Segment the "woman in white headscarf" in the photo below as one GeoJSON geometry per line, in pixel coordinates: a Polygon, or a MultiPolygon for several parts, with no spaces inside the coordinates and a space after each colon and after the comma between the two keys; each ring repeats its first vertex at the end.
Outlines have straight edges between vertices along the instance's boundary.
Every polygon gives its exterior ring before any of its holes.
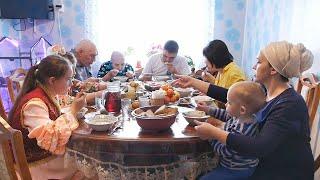
{"type": "MultiPolygon", "coordinates": [[[[203,123],[199,122],[195,128],[199,136],[204,139],[216,139],[223,143],[228,147],[240,153],[240,154],[259,158],[259,164],[251,179],[313,179],[314,173],[313,158],[310,146],[310,131],[308,123],[309,118],[308,114],[308,110],[304,100],[289,84],[289,79],[293,77],[299,77],[301,73],[310,68],[313,61],[313,54],[301,44],[294,45],[285,41],[271,43],[260,51],[256,65],[252,68],[255,70],[255,81],[264,85],[267,91],[267,105],[257,114],[257,120],[260,121],[260,131],[256,137],[249,137],[226,132],[205,122],[203,123]]],[[[214,98],[226,102],[226,94],[227,90],[189,77],[182,77],[174,83],[182,87],[194,87],[214,98]]]]}

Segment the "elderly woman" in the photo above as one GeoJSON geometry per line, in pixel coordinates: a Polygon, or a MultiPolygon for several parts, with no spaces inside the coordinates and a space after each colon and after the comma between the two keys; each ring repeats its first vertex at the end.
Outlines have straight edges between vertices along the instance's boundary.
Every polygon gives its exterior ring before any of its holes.
{"type": "Polygon", "coordinates": [[[207,72],[204,72],[202,78],[206,81],[210,82],[212,84],[226,88],[228,88],[233,84],[240,81],[244,81],[246,78],[244,73],[237,64],[233,62],[233,57],[230,53],[226,45],[223,41],[219,40],[212,40],[203,50],[203,55],[205,56],[206,60],[207,72]]]}
{"type": "MultiPolygon", "coordinates": [[[[253,69],[255,70],[255,81],[264,85],[267,91],[267,105],[256,114],[258,122],[260,120],[260,131],[256,137],[249,137],[226,132],[207,123],[199,123],[195,128],[199,136],[205,139],[216,139],[230,148],[244,155],[259,158],[259,164],[251,179],[313,179],[313,158],[310,146],[310,131],[308,123],[308,110],[304,100],[289,84],[289,79],[293,77],[299,77],[303,72],[311,67],[313,59],[312,53],[301,44],[294,45],[285,41],[271,43],[266,47],[260,51],[257,62],[253,69]]],[[[222,101],[226,102],[226,89],[201,81],[188,77],[182,77],[174,83],[185,88],[191,86],[196,88],[214,98],[218,98],[222,101]]]]}
{"type": "Polygon", "coordinates": [[[122,53],[118,52],[119,51],[114,51],[111,56],[111,60],[106,62],[103,64],[102,64],[98,73],[98,77],[103,79],[104,81],[108,81],[112,79],[113,77],[118,76],[126,76],[129,78],[133,78],[134,74],[134,70],[132,66],[129,64],[125,63],[125,59],[122,53]]]}

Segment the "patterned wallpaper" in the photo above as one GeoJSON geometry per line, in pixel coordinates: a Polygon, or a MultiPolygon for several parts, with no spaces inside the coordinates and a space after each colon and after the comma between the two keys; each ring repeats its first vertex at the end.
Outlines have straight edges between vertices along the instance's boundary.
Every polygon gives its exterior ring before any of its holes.
{"type": "Polygon", "coordinates": [[[215,11],[214,34],[214,39],[220,39],[224,41],[227,45],[229,50],[234,57],[235,62],[239,65],[241,65],[243,37],[244,27],[245,22],[246,0],[215,0],[215,11]]]}
{"type": "Polygon", "coordinates": [[[245,25],[242,60],[241,64],[245,71],[249,76],[253,74],[252,67],[256,61],[259,50],[271,42],[274,41],[286,40],[295,43],[302,42],[308,49],[312,50],[315,57],[313,66],[309,71],[320,75],[319,71],[320,63],[319,61],[320,57],[320,48],[319,44],[320,36],[320,24],[314,22],[317,22],[320,15],[320,11],[317,10],[320,8],[320,2],[316,0],[284,0],[280,1],[276,0],[254,0],[250,1],[247,1],[247,14],[245,20],[245,25]]]}
{"type": "MultiPolygon", "coordinates": [[[[0,37],[6,36],[19,41],[21,52],[29,51],[30,47],[42,36],[50,42],[50,43],[55,44],[57,43],[62,44],[68,49],[72,48],[75,44],[85,36],[84,23],[84,11],[83,11],[85,4],[83,0],[63,0],[64,8],[64,12],[55,15],[55,20],[37,20],[33,22],[26,21],[26,31],[18,31],[14,30],[13,25],[19,23],[19,20],[4,19],[0,19],[0,37]],[[61,43],[58,29],[60,24],[62,42],[61,43]]],[[[18,56],[18,48],[16,48],[7,43],[2,43],[4,44],[0,44],[1,51],[0,52],[0,56],[18,56]]],[[[0,65],[9,64],[9,68],[3,68],[4,77],[5,76],[9,75],[9,71],[16,68],[18,66],[20,66],[20,62],[17,60],[13,62],[5,60],[1,60],[0,65]]],[[[28,67],[30,63],[23,61],[21,65],[28,67]]],[[[20,29],[19,25],[15,25],[15,28],[19,30],[20,29]]],[[[1,71],[0,76],[2,76],[1,71]]],[[[38,46],[42,46],[41,44],[38,46]]]]}

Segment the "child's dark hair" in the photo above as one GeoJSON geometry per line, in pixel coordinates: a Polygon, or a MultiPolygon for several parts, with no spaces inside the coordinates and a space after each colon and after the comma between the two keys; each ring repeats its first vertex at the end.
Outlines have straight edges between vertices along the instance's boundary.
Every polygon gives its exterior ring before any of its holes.
{"type": "Polygon", "coordinates": [[[41,83],[43,85],[45,85],[50,77],[54,77],[58,79],[64,76],[67,72],[71,65],[65,58],[57,55],[50,55],[41,60],[39,64],[33,66],[29,69],[24,81],[24,82],[19,94],[16,99],[14,105],[9,114],[9,119],[10,121],[13,116],[13,114],[17,107],[18,103],[22,98],[23,96],[33,90],[37,87],[37,81],[41,83]]]}

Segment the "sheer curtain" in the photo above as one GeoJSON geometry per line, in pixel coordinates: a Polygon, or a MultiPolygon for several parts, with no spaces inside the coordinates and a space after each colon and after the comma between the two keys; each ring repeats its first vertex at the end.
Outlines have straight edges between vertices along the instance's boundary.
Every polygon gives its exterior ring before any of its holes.
{"type": "Polygon", "coordinates": [[[153,46],[163,45],[166,40],[172,39],[177,41],[180,47],[179,54],[190,56],[196,64],[202,61],[202,49],[213,36],[214,0],[130,0],[86,0],[86,26],[87,36],[95,42],[98,48],[99,54],[99,59],[100,63],[109,60],[110,55],[113,50],[118,50],[125,53],[127,61],[133,65],[140,59],[144,64],[153,46]]]}

